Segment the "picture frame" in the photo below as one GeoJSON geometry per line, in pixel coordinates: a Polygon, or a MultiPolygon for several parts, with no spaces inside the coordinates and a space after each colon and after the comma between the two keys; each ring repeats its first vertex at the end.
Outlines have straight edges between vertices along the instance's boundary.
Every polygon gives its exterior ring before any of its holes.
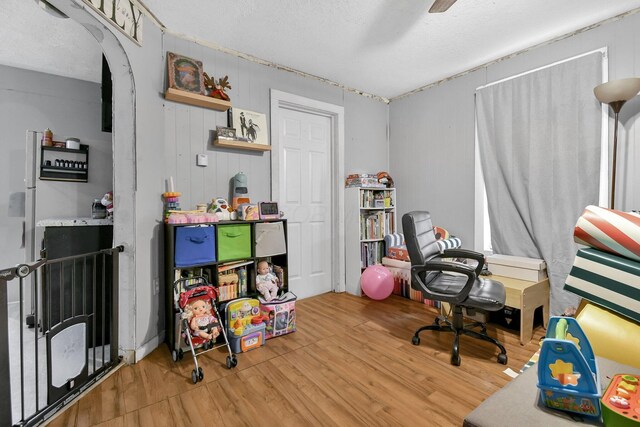
{"type": "Polygon", "coordinates": [[[169,87],[176,89],[199,94],[204,95],[205,88],[204,83],[204,75],[202,62],[182,55],[167,51],[168,77],[169,87]]]}
{"type": "Polygon", "coordinates": [[[220,138],[225,138],[235,140],[236,138],[236,129],[228,127],[217,126],[216,129],[217,137],[220,138]]]}
{"type": "Polygon", "coordinates": [[[238,108],[233,108],[233,112],[229,113],[229,127],[235,128],[236,132],[236,138],[239,140],[246,141],[249,143],[259,145],[269,146],[269,131],[268,133],[266,114],[238,108]]]}

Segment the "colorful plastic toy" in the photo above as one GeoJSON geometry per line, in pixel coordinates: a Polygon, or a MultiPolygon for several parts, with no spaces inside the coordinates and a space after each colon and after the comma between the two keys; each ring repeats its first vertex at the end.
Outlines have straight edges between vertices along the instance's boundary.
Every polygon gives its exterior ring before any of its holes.
{"type": "Polygon", "coordinates": [[[586,336],[575,319],[566,317],[552,317],[547,328],[547,335],[542,344],[538,365],[538,387],[541,392],[541,399],[547,407],[581,414],[586,416],[595,417],[600,417],[600,378],[596,359],[590,344],[586,336]]]}
{"type": "Polygon", "coordinates": [[[602,416],[605,427],[625,427],[640,426],[640,391],[639,387],[640,375],[618,374],[613,377],[601,400],[602,408],[602,416]]]}

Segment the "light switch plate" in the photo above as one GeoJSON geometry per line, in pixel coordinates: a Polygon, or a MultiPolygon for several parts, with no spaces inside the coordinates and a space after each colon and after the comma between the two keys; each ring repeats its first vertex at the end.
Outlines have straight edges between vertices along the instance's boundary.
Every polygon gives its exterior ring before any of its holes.
{"type": "Polygon", "coordinates": [[[208,166],[208,156],[205,154],[197,154],[197,166],[208,166]]]}

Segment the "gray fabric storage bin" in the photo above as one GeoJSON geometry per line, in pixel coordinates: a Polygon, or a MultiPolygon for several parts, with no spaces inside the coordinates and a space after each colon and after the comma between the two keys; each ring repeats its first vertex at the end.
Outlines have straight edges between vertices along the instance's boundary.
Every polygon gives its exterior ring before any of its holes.
{"type": "Polygon", "coordinates": [[[284,222],[280,221],[274,222],[255,223],[255,257],[265,257],[287,253],[284,226],[284,222]]]}

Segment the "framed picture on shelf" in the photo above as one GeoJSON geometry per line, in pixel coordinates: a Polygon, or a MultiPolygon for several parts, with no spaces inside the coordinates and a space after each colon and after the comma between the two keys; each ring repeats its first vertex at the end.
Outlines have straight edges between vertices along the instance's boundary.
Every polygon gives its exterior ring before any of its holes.
{"type": "Polygon", "coordinates": [[[265,114],[237,108],[233,108],[233,111],[229,110],[228,116],[229,122],[228,126],[236,129],[236,138],[239,140],[246,140],[247,142],[259,145],[269,145],[269,136],[267,126],[267,122],[265,114]]]}
{"type": "Polygon", "coordinates": [[[171,52],[167,52],[168,76],[169,87],[172,88],[199,94],[204,94],[204,78],[202,62],[171,52]]]}
{"type": "Polygon", "coordinates": [[[218,126],[216,128],[217,136],[218,138],[222,138],[235,139],[236,137],[236,130],[233,128],[218,126]]]}

